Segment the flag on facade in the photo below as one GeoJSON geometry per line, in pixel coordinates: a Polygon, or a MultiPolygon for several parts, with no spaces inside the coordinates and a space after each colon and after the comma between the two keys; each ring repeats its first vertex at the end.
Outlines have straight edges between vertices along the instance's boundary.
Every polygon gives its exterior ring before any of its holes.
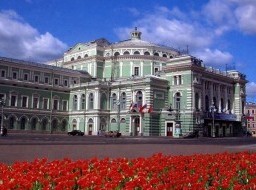
{"type": "Polygon", "coordinates": [[[148,113],[151,113],[153,110],[153,106],[151,104],[148,110],[148,113]]]}
{"type": "Polygon", "coordinates": [[[143,110],[147,108],[147,104],[144,104],[144,105],[140,107],[139,111],[140,113],[145,112],[143,110]]]}

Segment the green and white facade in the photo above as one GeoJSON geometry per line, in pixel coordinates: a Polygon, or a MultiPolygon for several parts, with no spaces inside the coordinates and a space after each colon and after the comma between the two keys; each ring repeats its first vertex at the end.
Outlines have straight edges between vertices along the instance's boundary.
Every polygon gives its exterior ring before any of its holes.
{"type": "Polygon", "coordinates": [[[50,133],[66,132],[75,129],[84,131],[86,135],[96,135],[104,131],[120,131],[123,135],[142,136],[171,136],[178,137],[192,131],[199,130],[201,134],[208,136],[232,136],[237,135],[242,131],[241,120],[246,96],[245,92],[246,76],[236,71],[223,72],[216,69],[205,67],[200,60],[192,56],[184,54],[172,48],[155,44],[141,40],[141,33],[136,28],[131,33],[131,39],[115,43],[110,43],[105,38],[86,43],[78,43],[64,54],[63,58],[43,64],[37,64],[23,61],[4,58],[0,58],[0,96],[5,99],[7,105],[3,107],[4,115],[4,124],[9,130],[18,131],[30,131],[50,133]]]}

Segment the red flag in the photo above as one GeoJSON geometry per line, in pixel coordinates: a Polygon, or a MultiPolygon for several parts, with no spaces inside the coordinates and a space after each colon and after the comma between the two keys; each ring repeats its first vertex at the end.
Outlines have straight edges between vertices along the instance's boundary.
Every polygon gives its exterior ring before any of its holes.
{"type": "Polygon", "coordinates": [[[151,113],[153,110],[153,106],[151,104],[149,110],[148,108],[148,113],[151,113]]]}
{"type": "Polygon", "coordinates": [[[139,112],[142,113],[144,109],[148,108],[147,107],[147,104],[143,105],[141,108],[140,106],[139,112]]]}

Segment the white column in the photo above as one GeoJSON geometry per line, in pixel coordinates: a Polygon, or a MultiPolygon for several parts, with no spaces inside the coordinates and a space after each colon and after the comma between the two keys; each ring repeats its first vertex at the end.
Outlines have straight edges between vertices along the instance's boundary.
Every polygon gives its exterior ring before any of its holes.
{"type": "Polygon", "coordinates": [[[81,108],[81,94],[78,94],[77,97],[77,110],[80,110],[81,108]]]}

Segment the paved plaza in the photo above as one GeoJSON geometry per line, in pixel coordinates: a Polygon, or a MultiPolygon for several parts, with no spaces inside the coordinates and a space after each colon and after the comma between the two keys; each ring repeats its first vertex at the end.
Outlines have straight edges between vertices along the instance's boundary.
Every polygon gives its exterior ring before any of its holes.
{"type": "Polygon", "coordinates": [[[0,162],[11,164],[17,161],[32,161],[36,158],[41,158],[45,157],[50,160],[68,158],[75,160],[80,159],[85,159],[95,157],[101,158],[108,157],[112,158],[123,157],[131,158],[140,157],[147,157],[157,153],[162,153],[168,155],[183,155],[217,153],[225,152],[256,151],[256,138],[250,137],[211,138],[200,137],[197,139],[175,139],[167,137],[131,137],[109,138],[98,136],[71,136],[60,134],[20,134],[10,134],[6,137],[0,137],[0,162]]]}

